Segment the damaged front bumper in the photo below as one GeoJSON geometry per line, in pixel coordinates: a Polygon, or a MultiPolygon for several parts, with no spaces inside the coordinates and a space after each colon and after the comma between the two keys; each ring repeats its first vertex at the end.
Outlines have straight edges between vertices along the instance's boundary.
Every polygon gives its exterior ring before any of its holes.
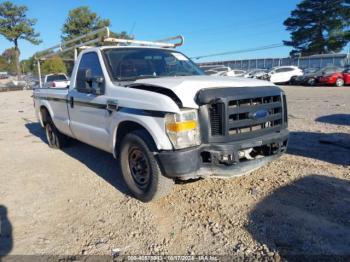
{"type": "Polygon", "coordinates": [[[177,178],[185,180],[211,176],[222,177],[230,177],[242,175],[252,172],[276,158],[286,151],[289,131],[285,129],[280,131],[262,136],[257,138],[234,142],[226,143],[204,144],[197,147],[183,150],[171,151],[163,151],[158,153],[157,156],[161,169],[164,175],[171,178],[177,178]]]}

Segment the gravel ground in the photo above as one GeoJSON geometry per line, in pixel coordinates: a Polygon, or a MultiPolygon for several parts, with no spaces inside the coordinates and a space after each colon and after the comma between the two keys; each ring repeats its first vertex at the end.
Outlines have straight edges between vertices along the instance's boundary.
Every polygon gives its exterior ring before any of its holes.
{"type": "Polygon", "coordinates": [[[223,254],[236,255],[257,259],[278,260],[294,254],[323,254],[350,255],[350,87],[337,88],[331,87],[311,88],[310,87],[283,87],[287,94],[289,106],[289,124],[291,133],[288,154],[249,175],[228,180],[214,179],[201,180],[193,183],[177,184],[170,195],[155,202],[144,204],[129,196],[118,171],[116,162],[111,155],[81,143],[77,142],[63,151],[53,150],[47,146],[44,133],[35,119],[30,91],[0,92],[0,214],[1,218],[0,255],[11,254],[47,254],[51,255],[110,254],[112,249],[119,249],[121,254],[162,254],[173,255],[204,254],[218,255],[223,254]]]}

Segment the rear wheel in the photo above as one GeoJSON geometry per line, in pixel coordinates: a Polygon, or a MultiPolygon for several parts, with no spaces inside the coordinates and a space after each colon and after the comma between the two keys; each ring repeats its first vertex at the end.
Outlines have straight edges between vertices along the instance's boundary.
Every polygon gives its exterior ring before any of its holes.
{"type": "Polygon", "coordinates": [[[148,135],[146,131],[140,130],[136,130],[125,136],[122,141],[119,152],[120,166],[124,180],[132,194],[138,199],[144,202],[148,202],[162,197],[168,194],[171,190],[174,183],[173,180],[163,176],[156,159],[153,153],[155,149],[149,145],[152,138],[148,135]]]}
{"type": "Polygon", "coordinates": [[[336,81],[335,85],[338,87],[340,87],[344,85],[344,80],[342,78],[338,78],[336,81]]]}
{"type": "Polygon", "coordinates": [[[46,137],[48,142],[49,147],[56,149],[61,149],[67,145],[69,141],[69,137],[59,132],[59,130],[55,127],[54,123],[50,120],[49,122],[45,124],[46,137]]]}

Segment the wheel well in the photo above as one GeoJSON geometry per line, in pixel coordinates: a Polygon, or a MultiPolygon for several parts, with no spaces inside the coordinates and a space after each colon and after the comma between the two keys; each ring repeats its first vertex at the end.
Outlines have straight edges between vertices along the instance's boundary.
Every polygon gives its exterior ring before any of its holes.
{"type": "Polygon", "coordinates": [[[43,125],[45,125],[51,118],[50,114],[48,110],[45,106],[41,106],[40,108],[40,112],[43,125]]]}
{"type": "Polygon", "coordinates": [[[146,128],[139,124],[135,122],[129,121],[125,121],[121,123],[120,123],[117,130],[116,134],[115,151],[115,155],[118,155],[119,146],[121,145],[121,142],[126,135],[132,132],[137,130],[141,130],[145,132],[145,136],[146,136],[144,139],[150,150],[156,150],[157,148],[153,139],[151,135],[147,130],[146,128]]]}

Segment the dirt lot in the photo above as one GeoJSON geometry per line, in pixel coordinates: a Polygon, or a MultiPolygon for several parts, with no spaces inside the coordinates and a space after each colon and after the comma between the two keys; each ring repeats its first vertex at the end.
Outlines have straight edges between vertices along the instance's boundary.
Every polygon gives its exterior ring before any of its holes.
{"type": "Polygon", "coordinates": [[[44,133],[35,119],[30,91],[19,91],[0,93],[0,213],[1,218],[0,254],[50,254],[67,255],[90,254],[111,254],[111,249],[120,249],[121,254],[161,254],[176,255],[199,254],[235,254],[256,258],[265,257],[277,260],[291,254],[350,254],[350,87],[337,88],[331,87],[312,88],[311,87],[284,87],[288,97],[290,125],[291,132],[288,153],[276,161],[250,175],[229,180],[211,179],[177,185],[169,196],[156,202],[143,204],[129,196],[118,172],[116,161],[109,154],[78,142],[63,151],[53,150],[47,146],[44,133]]]}

